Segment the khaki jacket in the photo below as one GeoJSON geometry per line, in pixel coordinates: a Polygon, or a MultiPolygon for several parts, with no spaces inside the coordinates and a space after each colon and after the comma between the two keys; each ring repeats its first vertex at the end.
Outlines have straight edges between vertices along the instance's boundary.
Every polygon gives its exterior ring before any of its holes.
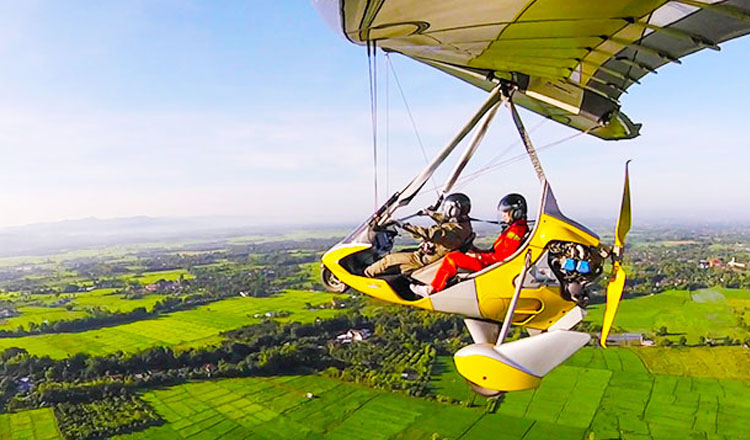
{"type": "Polygon", "coordinates": [[[414,225],[405,225],[405,229],[413,235],[416,239],[426,241],[432,244],[433,252],[426,252],[420,248],[421,252],[427,256],[429,261],[433,261],[449,252],[459,249],[462,246],[470,239],[473,234],[472,225],[468,219],[460,221],[444,221],[443,217],[439,214],[433,214],[432,217],[438,223],[428,228],[414,225]]]}

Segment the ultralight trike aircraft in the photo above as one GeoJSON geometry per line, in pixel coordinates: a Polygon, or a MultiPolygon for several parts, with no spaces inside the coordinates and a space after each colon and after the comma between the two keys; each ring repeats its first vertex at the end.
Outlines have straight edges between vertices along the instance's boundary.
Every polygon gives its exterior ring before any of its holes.
{"type": "Polygon", "coordinates": [[[454,138],[418,175],[392,196],[361,225],[322,257],[322,280],[330,291],[344,292],[349,287],[387,302],[464,316],[474,343],[454,353],[456,368],[478,393],[488,396],[537,387],[544,376],[589,342],[589,334],[570,330],[583,319],[589,288],[603,272],[605,262],[611,260],[612,270],[606,294],[606,307],[600,341],[605,348],[627,277],[621,265],[625,241],[631,222],[628,169],[626,164],[624,190],[612,248],[603,244],[594,232],[562,214],[515,104],[553,120],[606,140],[635,138],[641,128],[621,112],[618,97],[645,75],[668,63],[679,63],[684,56],[750,32],[750,0],[711,1],[707,0],[613,0],[609,1],[521,0],[432,1],[424,0],[316,0],[315,5],[346,39],[368,47],[368,55],[374,57],[378,48],[406,56],[436,68],[490,92],[486,100],[454,138]],[[542,194],[537,217],[521,246],[510,258],[473,273],[459,273],[448,288],[425,298],[414,296],[408,287],[410,282],[429,283],[441,260],[402,276],[366,277],[363,272],[368,265],[393,249],[393,238],[400,223],[395,213],[405,211],[439,166],[445,162],[469,133],[474,132],[432,208],[437,208],[452,189],[473,156],[499,106],[507,106],[541,184],[542,194]],[[505,342],[511,325],[526,328],[530,336],[510,342],[505,342]]]}

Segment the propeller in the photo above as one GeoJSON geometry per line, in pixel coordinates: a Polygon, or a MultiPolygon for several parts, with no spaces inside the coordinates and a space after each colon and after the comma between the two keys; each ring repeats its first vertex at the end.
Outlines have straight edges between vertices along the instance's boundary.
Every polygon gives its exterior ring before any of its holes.
{"type": "Polygon", "coordinates": [[[621,266],[625,242],[625,238],[631,227],[631,211],[629,181],[629,173],[628,168],[630,161],[627,161],[625,167],[625,178],[623,194],[620,211],[615,232],[615,244],[611,254],[613,259],[613,263],[612,272],[606,293],[606,304],[600,340],[601,346],[606,348],[606,340],[612,326],[622,295],[624,289],[627,276],[625,271],[621,266]]]}

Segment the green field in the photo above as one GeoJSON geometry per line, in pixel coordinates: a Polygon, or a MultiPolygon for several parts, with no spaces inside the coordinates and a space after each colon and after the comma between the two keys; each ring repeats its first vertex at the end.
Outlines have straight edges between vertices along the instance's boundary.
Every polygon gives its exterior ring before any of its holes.
{"type": "MultiPolygon", "coordinates": [[[[482,405],[469,408],[368,389],[315,376],[232,379],[189,384],[145,393],[144,397],[168,421],[165,425],[127,436],[122,439],[170,439],[174,438],[219,439],[263,438],[430,439],[436,434],[441,438],[459,439],[545,439],[622,438],[627,439],[750,438],[747,422],[749,382],[652,375],[634,353],[625,349],[591,349],[584,350],[548,376],[537,390],[513,393],[504,396],[495,414],[486,414],[482,405]],[[305,398],[307,391],[316,394],[316,399],[305,398]]],[[[464,398],[467,394],[465,385],[454,389],[464,398]]]]}
{"type": "Polygon", "coordinates": [[[709,347],[669,348],[647,347],[633,349],[644,362],[649,370],[655,374],[725,379],[733,379],[750,381],[750,350],[737,346],[732,347],[709,347]]]}
{"type": "Polygon", "coordinates": [[[16,295],[7,299],[21,305],[15,309],[21,315],[10,318],[0,320],[0,329],[13,330],[22,327],[27,330],[32,322],[38,325],[44,322],[51,323],[59,321],[68,321],[91,316],[91,309],[99,309],[114,313],[128,313],[137,308],[142,307],[150,311],[158,301],[162,300],[166,296],[157,294],[146,295],[140,298],[134,299],[127,298],[123,295],[113,293],[119,289],[107,288],[102,288],[83,292],[55,295],[35,295],[23,297],[16,295]],[[67,299],[69,301],[63,305],[54,305],[58,301],[67,299]],[[44,304],[44,307],[36,306],[24,306],[30,302],[34,304],[44,304]]]}
{"type": "Polygon", "coordinates": [[[32,410],[8,414],[0,414],[0,439],[29,440],[48,440],[63,439],[58,429],[56,419],[52,410],[48,408],[32,410]]]}
{"type": "MultiPolygon", "coordinates": [[[[566,363],[548,375],[537,390],[505,394],[495,414],[486,413],[482,402],[472,407],[442,404],[430,400],[366,388],[314,375],[302,376],[259,377],[196,382],[146,392],[141,395],[164,418],[165,424],[116,438],[122,440],[155,439],[345,439],[349,440],[392,439],[428,440],[433,438],[470,440],[601,439],[750,439],[748,424],[750,382],[744,381],[669,376],[650,373],[636,354],[627,349],[584,348],[566,363]]],[[[59,438],[51,411],[46,409],[0,415],[0,438],[47,439],[59,438]]],[[[461,399],[466,397],[466,386],[461,386],[452,387],[461,399]]],[[[443,394],[450,393],[449,387],[443,387],[443,394]]],[[[443,376],[457,373],[444,370],[443,376]]],[[[451,366],[443,357],[443,367],[451,366]]]]}
{"type": "Polygon", "coordinates": [[[546,422],[514,417],[503,414],[485,414],[483,408],[463,408],[381,391],[377,391],[316,376],[290,376],[286,377],[231,379],[189,384],[145,393],[144,397],[168,423],[142,432],[119,437],[121,439],[246,439],[346,439],[350,440],[409,439],[431,439],[436,433],[440,438],[485,439],[543,439],[554,433],[557,439],[580,439],[584,433],[584,429],[565,426],[556,426],[546,422]],[[316,397],[309,400],[305,395],[312,392],[316,397]]]}
{"type": "Polygon", "coordinates": [[[300,291],[288,291],[282,294],[267,298],[233,298],[220,301],[190,310],[163,315],[155,319],[144,320],[122,325],[77,333],[48,334],[13,338],[0,338],[0,351],[10,347],[24,348],[32,354],[61,359],[79,352],[101,355],[112,353],[117,351],[134,352],[161,345],[182,349],[219,343],[222,339],[219,333],[259,322],[262,318],[254,318],[254,314],[263,314],[267,312],[289,311],[291,315],[277,320],[284,322],[311,322],[317,317],[325,318],[334,316],[341,310],[306,310],[304,305],[308,302],[314,305],[329,302],[335,295],[327,293],[300,291]]]}
{"type": "Polygon", "coordinates": [[[20,327],[29,330],[29,324],[33,323],[38,325],[46,322],[50,323],[58,321],[71,320],[82,318],[88,315],[85,311],[70,311],[60,307],[20,307],[16,310],[21,315],[1,320],[0,321],[0,329],[7,330],[15,330],[20,327]]]}
{"type": "MultiPolygon", "coordinates": [[[[613,325],[627,331],[644,332],[651,332],[663,326],[667,327],[669,333],[675,339],[685,335],[689,344],[696,344],[700,336],[716,338],[727,336],[742,340],[749,334],[737,326],[736,313],[750,305],[750,291],[734,289],[707,289],[693,292],[673,290],[649,296],[623,300],[620,305],[613,325]]],[[[603,318],[604,304],[598,304],[588,307],[586,321],[601,323],[603,318]]]]}
{"type": "Polygon", "coordinates": [[[95,308],[100,308],[110,312],[125,313],[130,312],[137,308],[142,307],[150,311],[157,302],[166,297],[158,294],[146,295],[140,298],[134,299],[127,298],[122,295],[113,293],[116,289],[103,288],[81,293],[72,294],[73,300],[70,302],[76,310],[95,308]]]}
{"type": "MultiPolygon", "coordinates": [[[[691,438],[750,438],[747,415],[750,411],[750,381],[651,374],[635,351],[624,349],[584,348],[563,365],[549,374],[538,389],[507,394],[497,410],[498,414],[546,422],[558,428],[577,428],[594,433],[594,438],[674,439],[691,438]]],[[[449,358],[444,358],[441,373],[434,378],[436,391],[462,400],[467,396],[466,386],[454,370],[447,370],[443,367],[450,366],[449,358]]],[[[682,372],[691,371],[694,356],[689,355],[694,350],[704,351],[716,349],[692,348],[681,354],[678,350],[654,350],[654,357],[668,360],[674,365],[682,365],[682,372]]],[[[727,352],[702,352],[703,361],[726,359],[727,352]]]]}
{"type": "Polygon", "coordinates": [[[178,281],[182,277],[185,279],[191,279],[195,277],[185,269],[176,269],[174,270],[164,271],[146,272],[139,274],[133,274],[121,276],[119,278],[125,281],[137,281],[143,285],[147,285],[160,280],[171,281],[178,281]]]}

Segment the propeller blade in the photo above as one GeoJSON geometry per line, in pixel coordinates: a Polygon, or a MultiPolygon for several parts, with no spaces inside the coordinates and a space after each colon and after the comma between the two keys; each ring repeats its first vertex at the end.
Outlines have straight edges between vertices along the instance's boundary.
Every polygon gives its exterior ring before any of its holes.
{"type": "Polygon", "coordinates": [[[629,165],[630,161],[627,161],[626,163],[624,188],[620,211],[616,228],[615,239],[615,246],[620,248],[624,247],[626,234],[631,230],[631,208],[629,182],[629,165]]]}
{"type": "Polygon", "coordinates": [[[627,161],[625,168],[625,179],[621,206],[615,232],[615,245],[612,253],[613,259],[612,275],[609,283],[607,287],[606,298],[606,305],[600,340],[601,347],[606,347],[606,340],[613,324],[617,309],[619,305],[625,285],[627,275],[621,264],[625,243],[626,234],[630,231],[632,218],[629,183],[629,165],[630,161],[627,161]]]}
{"type": "Polygon", "coordinates": [[[624,289],[627,276],[625,270],[621,267],[620,263],[617,261],[613,263],[613,276],[607,287],[606,298],[606,305],[601,334],[600,341],[601,346],[606,348],[606,340],[612,326],[622,295],[624,289]]]}

